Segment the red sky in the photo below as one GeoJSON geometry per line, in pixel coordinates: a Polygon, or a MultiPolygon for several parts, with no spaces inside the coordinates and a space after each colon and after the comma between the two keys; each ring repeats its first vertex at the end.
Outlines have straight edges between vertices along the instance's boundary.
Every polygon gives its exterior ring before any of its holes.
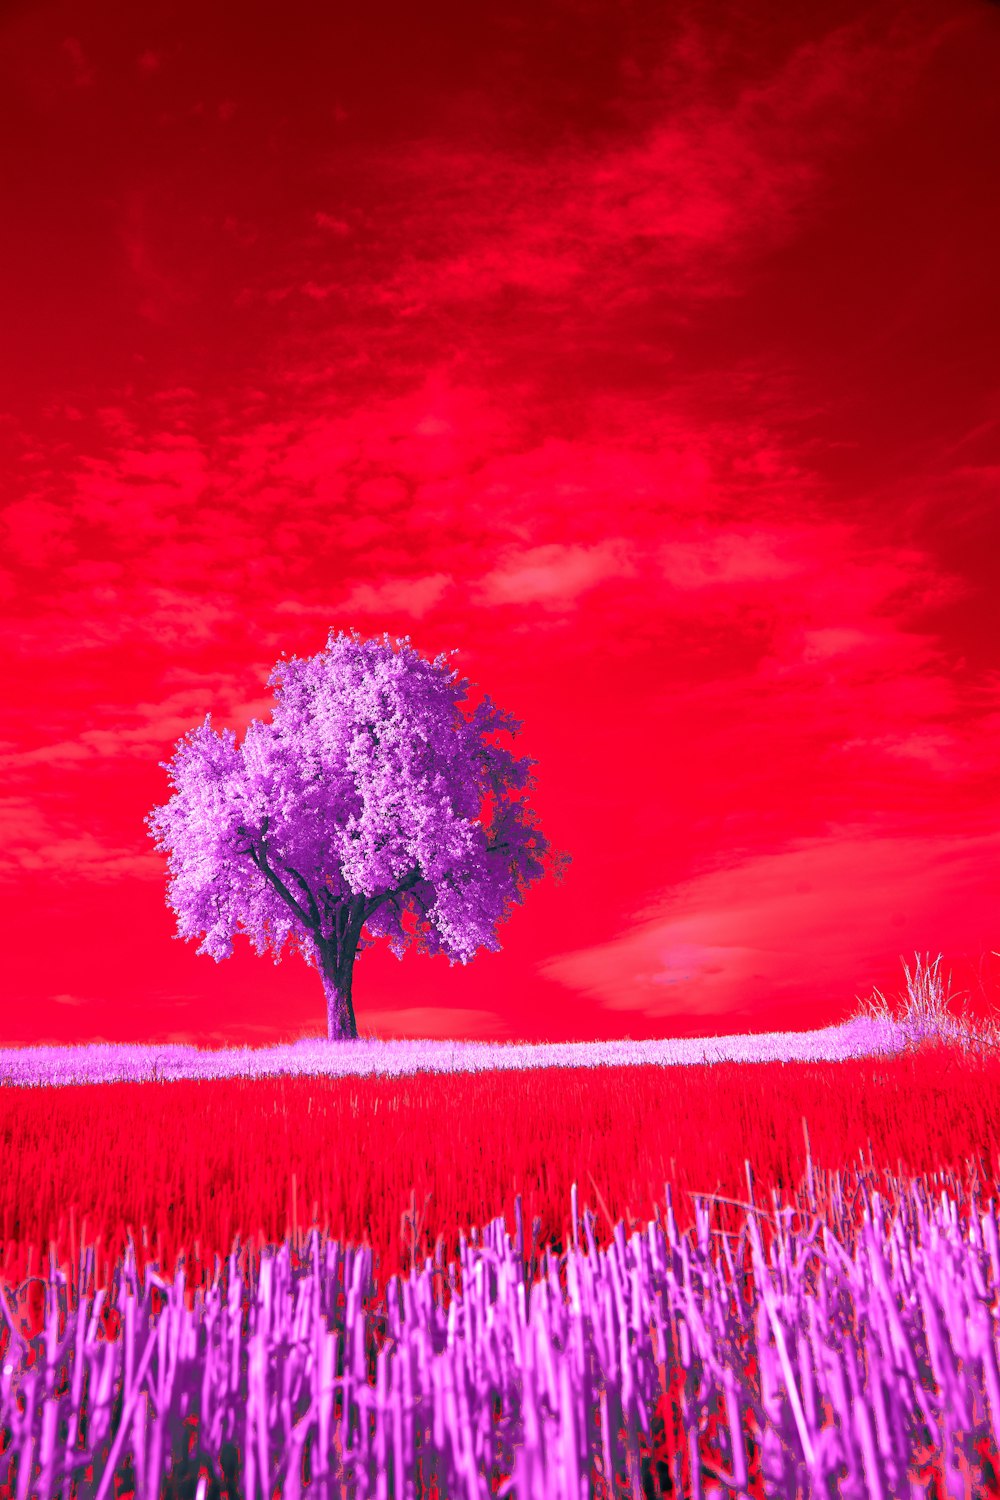
{"type": "Polygon", "coordinates": [[[538,760],[533,802],[545,831],[574,861],[562,885],[547,879],[501,929],[502,950],[467,965],[371,949],[354,971],[358,1027],[381,1035],[553,1040],[818,1027],[844,1018],[875,986],[894,997],[916,952],[938,955],[979,1014],[999,1000],[1000,503],[1000,192],[1000,7],[983,0],[814,0],[809,4],[576,0],[243,4],[38,2],[6,5],[0,25],[0,131],[5,229],[0,257],[0,588],[7,687],[0,739],[0,876],[5,934],[0,1043],[169,1040],[257,1045],[324,1029],[320,979],[294,956],[276,967],[242,940],[221,965],[178,940],[144,815],[170,793],[161,762],[205,715],[238,731],[269,712],[268,673],[279,656],[321,651],[330,628],[405,635],[428,657],[455,646],[459,670],[524,723],[518,747],[538,760]]]}

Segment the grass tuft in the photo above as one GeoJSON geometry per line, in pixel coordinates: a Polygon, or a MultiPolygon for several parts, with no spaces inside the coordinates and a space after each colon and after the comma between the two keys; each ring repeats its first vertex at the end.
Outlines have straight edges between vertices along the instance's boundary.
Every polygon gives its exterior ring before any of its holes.
{"type": "Polygon", "coordinates": [[[920,955],[915,953],[915,968],[913,976],[902,958],[907,983],[905,995],[898,997],[898,1004],[893,1008],[877,988],[873,993],[879,1000],[859,1001],[861,1009],[856,1015],[889,1023],[904,1032],[906,1051],[915,1052],[940,1045],[959,1046],[965,1055],[986,1053],[1000,1050],[1000,1029],[995,1022],[977,1022],[963,1011],[957,1017],[952,1011],[951,974],[945,988],[939,973],[942,956],[940,952],[932,966],[928,954],[922,965],[920,955]]]}

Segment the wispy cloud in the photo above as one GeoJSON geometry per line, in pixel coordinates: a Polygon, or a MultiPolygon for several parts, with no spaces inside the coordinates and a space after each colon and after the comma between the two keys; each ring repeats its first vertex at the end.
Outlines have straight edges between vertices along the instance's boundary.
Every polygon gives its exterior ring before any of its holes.
{"type": "Polygon", "coordinates": [[[552,543],[518,551],[507,549],[501,555],[501,561],[482,580],[477,590],[479,600],[486,605],[540,606],[544,608],[560,609],[576,602],[580,596],[604,582],[634,578],[639,571],[629,557],[629,544],[622,539],[584,547],[552,543]]]}
{"type": "Polygon", "coordinates": [[[61,879],[70,874],[79,881],[103,883],[132,879],[163,878],[163,857],[141,851],[138,842],[136,848],[117,847],[100,839],[87,827],[74,824],[64,816],[50,819],[35,802],[19,796],[0,797],[0,878],[16,877],[24,873],[36,873],[61,879]]]}
{"type": "Polygon", "coordinates": [[[769,1009],[799,1001],[804,1019],[819,1008],[846,1012],[871,995],[871,976],[881,974],[895,955],[936,945],[935,924],[940,905],[940,879],[947,877],[952,900],[949,922],[950,948],[975,947],[994,919],[982,883],[983,868],[995,868],[1000,851],[1000,834],[912,837],[881,836],[860,826],[801,841],[774,853],[741,856],[674,886],[657,911],[643,910],[624,934],[541,963],[541,974],[597,1000],[610,1010],[637,1010],[659,1020],[769,1009]],[[844,953],[844,934],[850,934],[848,955],[844,953]]]}
{"type": "Polygon", "coordinates": [[[338,603],[338,614],[391,615],[404,614],[420,620],[438,603],[453,581],[448,573],[437,573],[415,578],[392,579],[380,584],[360,584],[351,589],[338,603]]]}
{"type": "Polygon", "coordinates": [[[70,36],[64,39],[62,46],[62,53],[69,63],[73,85],[77,88],[89,88],[95,83],[95,73],[78,38],[70,36]]]}
{"type": "MultiPolygon", "coordinates": [[[[366,170],[387,183],[395,235],[369,228],[379,272],[365,292],[370,299],[412,319],[437,304],[462,304],[479,319],[485,306],[505,293],[521,293],[550,305],[586,294],[590,318],[600,324],[652,300],[729,296],[743,288],[746,263],[786,241],[808,217],[831,169],[864,139],[867,129],[898,111],[950,29],[916,25],[902,8],[886,8],[801,43],[770,72],[733,91],[720,83],[727,65],[724,33],[690,26],[680,52],[667,54],[657,69],[637,59],[645,87],[643,104],[622,100],[632,129],[590,139],[564,136],[530,154],[506,148],[484,120],[483,141],[459,146],[439,138],[391,147],[391,159],[370,151],[366,170]]],[[[302,290],[323,282],[319,258],[302,290]]],[[[341,223],[321,208],[316,220],[341,223]]]]}

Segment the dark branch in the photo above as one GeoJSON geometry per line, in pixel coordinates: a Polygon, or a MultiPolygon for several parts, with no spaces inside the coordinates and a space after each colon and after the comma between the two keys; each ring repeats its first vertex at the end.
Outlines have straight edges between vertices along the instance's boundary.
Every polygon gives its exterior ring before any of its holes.
{"type": "Polygon", "coordinates": [[[425,918],[429,921],[429,913],[427,905],[416,891],[412,891],[413,898],[421,908],[425,918]]]}
{"type": "MultiPolygon", "coordinates": [[[[482,756],[482,763],[491,786],[494,797],[494,815],[492,825],[487,831],[488,840],[497,840],[507,820],[515,813],[517,805],[504,797],[505,786],[498,775],[490,764],[488,756],[482,756]]],[[[495,842],[488,842],[488,852],[495,852],[499,849],[508,846],[495,842]]]]}
{"type": "Polygon", "coordinates": [[[312,890],[299,872],[286,863],[285,868],[290,875],[294,877],[304,892],[314,924],[318,929],[321,921],[320,914],[312,890]]]}
{"type": "MultiPolygon", "coordinates": [[[[359,895],[338,899],[324,886],[320,892],[325,911],[332,915],[335,940],[339,951],[352,938],[356,941],[364,924],[387,899],[394,899],[411,889],[425,878],[421,866],[417,865],[393,887],[367,898],[359,895]]],[[[248,847],[235,852],[247,855],[255,866],[308,930],[322,937],[322,919],[315,895],[304,877],[293,867],[286,865],[285,869],[294,879],[304,894],[307,910],[300,902],[268,862],[265,843],[270,821],[269,816],[262,820],[259,852],[256,846],[254,833],[243,824],[236,829],[237,834],[248,839],[248,847]]],[[[427,917],[427,906],[416,896],[418,903],[427,917]]]]}
{"type": "Polygon", "coordinates": [[[237,852],[248,855],[252,862],[309,931],[315,926],[297,900],[274,870],[269,865],[266,857],[265,840],[270,820],[266,816],[263,821],[260,838],[261,848],[259,855],[253,843],[253,835],[249,829],[242,825],[236,829],[238,834],[250,840],[249,848],[237,852]]]}
{"type": "Polygon", "coordinates": [[[377,893],[366,900],[361,908],[362,918],[362,924],[387,900],[391,900],[410,889],[424,878],[421,868],[417,865],[393,887],[377,893]]]}

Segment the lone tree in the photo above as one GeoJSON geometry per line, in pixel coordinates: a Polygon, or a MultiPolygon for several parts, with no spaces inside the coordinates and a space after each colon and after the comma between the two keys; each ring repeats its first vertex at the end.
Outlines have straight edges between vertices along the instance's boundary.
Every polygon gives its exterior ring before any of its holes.
{"type": "Polygon", "coordinates": [[[407,945],[466,964],[480,947],[497,951],[496,926],[542,874],[546,854],[560,879],[570,856],[554,853],[534,823],[526,799],[510,795],[533,785],[530,758],[518,758],[488,737],[522,727],[484,696],[470,717],[461,710],[468,683],[447,667],[448,652],[428,662],[404,640],[366,640],[331,631],[325,652],[278,662],[269,677],[276,699],[269,724],[252,720],[239,747],[231,729],[217,735],[207,719],[178,742],[172,762],[161,762],[175,789],[168,802],[146,816],[156,847],[169,855],[168,905],[177,914],[178,938],[203,937],[199,951],[220,961],[232,955],[232,937],[242,929],[260,954],[270,949],[278,963],[288,938],[321,974],[326,998],[329,1039],[357,1037],[351,986],[355,956],[383,936],[400,960],[407,945]]]}

